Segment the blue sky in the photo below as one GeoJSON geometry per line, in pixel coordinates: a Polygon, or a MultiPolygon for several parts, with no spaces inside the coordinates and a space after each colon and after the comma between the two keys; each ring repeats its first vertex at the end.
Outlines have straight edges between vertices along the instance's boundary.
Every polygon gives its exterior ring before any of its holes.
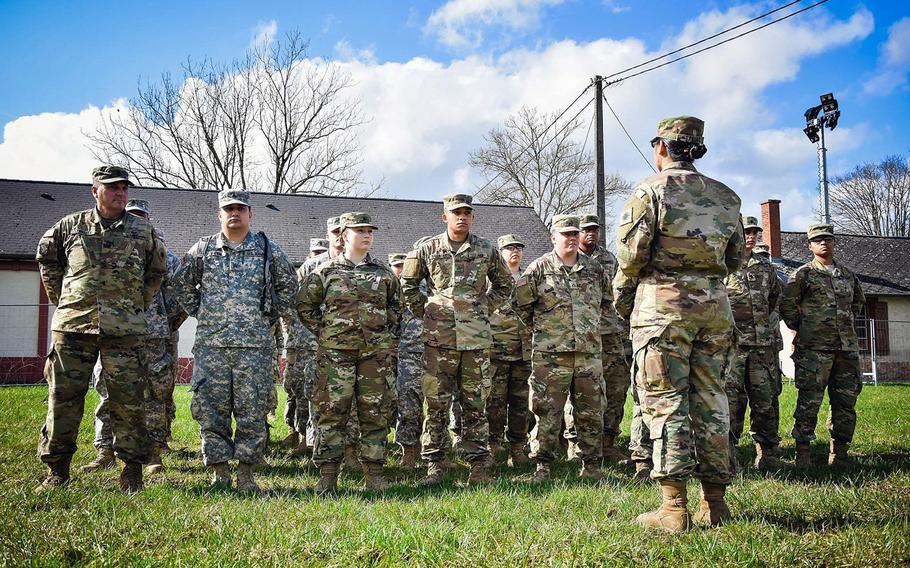
{"type": "MultiPolygon", "coordinates": [[[[483,134],[525,103],[550,112],[567,104],[595,73],[606,74],[785,3],[684,2],[617,0],[452,0],[448,2],[46,2],[0,1],[0,124],[6,125],[0,143],[0,177],[83,181],[92,162],[79,137],[103,111],[134,95],[138,79],[176,71],[187,56],[227,61],[242,54],[257,35],[298,30],[311,41],[310,56],[342,60],[358,84],[364,111],[373,118],[363,137],[366,176],[385,179],[387,194],[430,199],[477,184],[476,175],[467,168],[467,153],[481,144],[483,134]],[[451,93],[453,82],[463,80],[468,91],[451,93]]],[[[907,75],[910,68],[910,8],[906,2],[832,0],[817,9],[687,61],[606,91],[637,141],[644,145],[660,117],[684,112],[706,117],[709,152],[702,168],[742,192],[746,209],[756,211],[758,202],[772,196],[785,199],[785,227],[807,223],[814,190],[814,147],[801,136],[802,112],[824,92],[833,91],[844,109],[840,127],[829,139],[832,174],[848,170],[857,163],[909,151],[903,135],[910,123],[907,75]]],[[[646,166],[607,116],[607,168],[634,180],[646,175],[646,166]]]]}

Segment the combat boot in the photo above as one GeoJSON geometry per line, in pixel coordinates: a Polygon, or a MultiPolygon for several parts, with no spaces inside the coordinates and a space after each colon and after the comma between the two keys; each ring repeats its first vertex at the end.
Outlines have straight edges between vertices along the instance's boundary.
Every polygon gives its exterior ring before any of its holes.
{"type": "Polygon", "coordinates": [[[346,445],[344,452],[344,463],[343,467],[346,473],[349,473],[362,471],[362,466],[357,455],[357,448],[353,445],[346,445]]]}
{"type": "Polygon", "coordinates": [[[646,483],[650,481],[650,479],[652,468],[650,463],[646,461],[635,461],[635,473],[633,476],[633,481],[642,483],[646,483]]]}
{"type": "Polygon", "coordinates": [[[582,478],[597,481],[601,480],[603,477],[603,473],[601,468],[596,461],[585,461],[579,475],[582,478]]]}
{"type": "Polygon", "coordinates": [[[581,463],[582,459],[581,458],[580,450],[576,442],[572,440],[568,441],[567,454],[567,461],[570,463],[574,463],[576,464],[581,463]]]}
{"type": "Polygon", "coordinates": [[[116,463],[116,460],[114,452],[112,448],[102,448],[98,448],[96,458],[88,464],[82,467],[80,471],[83,473],[87,473],[95,471],[99,469],[106,469],[115,467],[116,463]]]}
{"type": "Polygon", "coordinates": [[[299,442],[295,448],[290,453],[291,457],[305,457],[309,452],[309,448],[306,439],[306,435],[300,435],[299,442]]]}
{"type": "Polygon", "coordinates": [[[47,464],[48,470],[44,479],[34,490],[35,493],[41,493],[67,486],[70,480],[70,466],[72,457],[68,456],[60,460],[47,464]]]}
{"type": "Polygon", "coordinates": [[[657,510],[641,514],[637,517],[635,522],[643,527],[661,530],[671,533],[682,533],[690,528],[690,517],[687,507],[687,500],[686,483],[682,481],[670,481],[662,480],[660,484],[662,496],[662,504],[657,510]]]}
{"type": "Polygon", "coordinates": [[[836,467],[850,467],[856,464],[854,460],[848,453],[850,443],[839,442],[831,439],[828,462],[829,466],[836,467]]]}
{"type": "Polygon", "coordinates": [[[154,443],[149,455],[149,460],[145,468],[145,472],[148,474],[157,474],[163,472],[164,468],[161,455],[161,447],[154,443]]]}
{"type": "Polygon", "coordinates": [[[238,465],[236,485],[237,490],[241,492],[256,492],[260,489],[255,481],[253,471],[253,465],[248,463],[240,462],[238,465]]]}
{"type": "Polygon", "coordinates": [[[755,443],[756,453],[756,458],[754,463],[754,467],[762,471],[778,471],[787,469],[787,464],[777,457],[777,446],[771,444],[755,443]]]}
{"type": "Polygon", "coordinates": [[[298,432],[294,429],[290,429],[288,435],[279,443],[282,448],[289,449],[294,448],[298,445],[300,436],[298,432]]]}
{"type": "Polygon", "coordinates": [[[365,479],[365,483],[368,490],[379,492],[386,491],[391,486],[384,475],[384,469],[381,463],[370,462],[365,464],[364,463],[365,479]]]}
{"type": "Polygon", "coordinates": [[[412,470],[416,468],[420,453],[420,449],[419,445],[416,444],[412,445],[402,445],[402,454],[401,467],[404,469],[412,470]]]}
{"type": "Polygon", "coordinates": [[[734,476],[738,474],[741,468],[739,462],[737,450],[737,446],[730,443],[729,448],[729,461],[730,475],[734,476]]]}
{"type": "Polygon", "coordinates": [[[119,486],[122,492],[130,494],[140,492],[144,488],[143,477],[143,472],[142,463],[130,461],[125,461],[119,479],[119,486]]]}
{"type": "Polygon", "coordinates": [[[536,469],[532,479],[532,483],[544,483],[550,481],[551,477],[551,467],[549,463],[543,462],[537,462],[536,469]]]}
{"type": "Polygon", "coordinates": [[[505,450],[502,444],[498,442],[492,442],[489,444],[490,456],[492,460],[496,463],[502,463],[505,450]]]}
{"type": "Polygon", "coordinates": [[[512,467],[516,467],[527,464],[531,461],[525,453],[525,444],[521,442],[512,442],[510,445],[510,463],[512,467]]]}
{"type": "Polygon", "coordinates": [[[702,481],[701,486],[701,498],[698,512],[694,516],[695,522],[710,527],[716,526],[727,520],[730,516],[730,512],[724,500],[726,485],[710,483],[702,481]]]}
{"type": "Polygon", "coordinates": [[[489,462],[487,458],[483,458],[471,462],[469,474],[467,481],[468,485],[478,485],[491,482],[492,480],[489,473],[489,462]]]}
{"type": "Polygon", "coordinates": [[[339,463],[325,463],[320,466],[320,478],[314,489],[317,496],[325,496],[337,491],[337,482],[339,471],[339,463]]]}
{"type": "Polygon", "coordinates": [[[427,476],[418,483],[418,486],[423,487],[428,487],[437,485],[442,481],[445,470],[443,466],[443,462],[432,461],[428,463],[427,476]]]}
{"type": "Polygon", "coordinates": [[[811,447],[809,443],[796,442],[796,446],[795,467],[802,469],[812,467],[811,452],[811,447]]]}
{"type": "Polygon", "coordinates": [[[228,490],[232,489],[232,476],[229,463],[227,462],[219,462],[221,463],[211,464],[210,467],[213,471],[213,477],[210,485],[212,488],[228,490]]]}
{"type": "Polygon", "coordinates": [[[611,463],[620,463],[629,459],[629,457],[627,453],[615,445],[615,437],[613,436],[604,435],[602,445],[602,456],[605,461],[611,463]]]}
{"type": "Polygon", "coordinates": [[[457,469],[459,465],[447,456],[446,456],[438,463],[444,471],[448,471],[457,469]]]}

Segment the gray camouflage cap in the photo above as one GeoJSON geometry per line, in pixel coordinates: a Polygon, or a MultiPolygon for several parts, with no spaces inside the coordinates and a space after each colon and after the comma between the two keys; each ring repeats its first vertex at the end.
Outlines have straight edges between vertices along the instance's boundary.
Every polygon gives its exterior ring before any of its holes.
{"type": "Polygon", "coordinates": [[[757,254],[770,255],[770,250],[768,245],[764,243],[759,243],[754,246],[753,251],[757,254]]]}
{"type": "Polygon", "coordinates": [[[757,229],[762,232],[763,228],[759,223],[758,219],[753,216],[746,216],[742,218],[744,230],[757,229]]]}
{"type": "Polygon", "coordinates": [[[125,208],[127,212],[131,212],[136,211],[141,212],[148,216],[150,215],[150,208],[149,204],[147,200],[137,199],[129,199],[125,208]]]}
{"type": "Polygon", "coordinates": [[[250,206],[250,194],[247,190],[227,189],[221,191],[218,195],[218,200],[219,208],[223,208],[230,205],[236,204],[250,206]]]}
{"type": "Polygon", "coordinates": [[[130,172],[124,168],[113,165],[103,165],[93,169],[92,174],[92,180],[97,181],[104,184],[113,183],[120,181],[125,181],[131,186],[135,185],[129,178],[130,172]]]}
{"type": "Polygon", "coordinates": [[[327,219],[326,223],[327,231],[330,232],[341,227],[340,217],[336,216],[335,217],[331,217],[327,219]]]}
{"type": "Polygon", "coordinates": [[[572,215],[555,215],[551,222],[551,231],[554,232],[564,233],[571,232],[579,232],[580,230],[579,226],[580,224],[578,216],[572,215]]]}
{"type": "Polygon", "coordinates": [[[388,262],[390,266],[400,265],[404,263],[407,257],[406,253],[390,253],[388,256],[388,262]]]}
{"type": "Polygon", "coordinates": [[[328,250],[328,240],[324,239],[316,238],[311,238],[309,242],[309,251],[314,252],[324,251],[328,250]]]}

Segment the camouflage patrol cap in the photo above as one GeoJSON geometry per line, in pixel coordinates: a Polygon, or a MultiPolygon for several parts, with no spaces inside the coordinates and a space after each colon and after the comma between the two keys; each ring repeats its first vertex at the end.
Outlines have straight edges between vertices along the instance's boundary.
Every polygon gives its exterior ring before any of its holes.
{"type": "Polygon", "coordinates": [[[316,238],[311,238],[309,242],[309,248],[310,252],[324,251],[328,250],[328,240],[324,239],[316,238]]]}
{"type": "Polygon", "coordinates": [[[585,214],[580,216],[580,228],[582,229],[590,227],[600,227],[600,224],[598,216],[594,214],[585,214]]]}
{"type": "Polygon", "coordinates": [[[810,225],[807,232],[807,236],[810,241],[815,238],[825,236],[834,237],[834,228],[832,224],[819,223],[810,225]]]}
{"type": "Polygon", "coordinates": [[[429,236],[425,236],[420,238],[413,244],[413,249],[418,249],[421,245],[433,237],[429,236]]]}
{"type": "Polygon", "coordinates": [[[558,232],[562,233],[573,232],[580,232],[579,223],[579,217],[574,215],[555,215],[552,220],[550,227],[552,232],[558,232]]]}
{"type": "Polygon", "coordinates": [[[651,141],[652,146],[659,139],[674,140],[684,142],[688,142],[701,144],[704,140],[703,136],[704,132],[704,122],[696,117],[686,116],[679,116],[664,119],[659,122],[657,134],[651,141]]]}
{"type": "Polygon", "coordinates": [[[348,212],[341,215],[339,219],[342,230],[350,228],[367,227],[377,230],[379,228],[374,224],[372,223],[370,215],[363,212],[348,212]]]}
{"type": "Polygon", "coordinates": [[[388,262],[391,267],[396,265],[403,264],[407,258],[407,254],[403,253],[390,253],[388,256],[388,262]]]}
{"type": "Polygon", "coordinates": [[[769,255],[770,257],[770,250],[768,245],[764,243],[759,243],[754,246],[753,250],[756,254],[769,255]]]}
{"type": "Polygon", "coordinates": [[[236,204],[250,206],[250,194],[247,190],[228,189],[221,191],[218,195],[218,203],[220,209],[230,205],[236,204]]]}
{"type": "Polygon", "coordinates": [[[93,169],[92,174],[92,180],[107,184],[125,180],[131,187],[135,185],[129,178],[130,172],[124,168],[113,165],[102,165],[93,169]]]}
{"type": "Polygon", "coordinates": [[[753,216],[746,216],[742,218],[744,230],[757,229],[760,231],[764,230],[759,223],[757,218],[753,216]]]}
{"type": "Polygon", "coordinates": [[[525,245],[516,235],[512,234],[509,234],[501,236],[497,239],[497,244],[499,249],[502,249],[507,246],[512,245],[518,245],[525,248],[525,245]]]}
{"type": "Polygon", "coordinates": [[[335,217],[331,217],[327,219],[326,223],[327,231],[330,232],[341,227],[340,217],[336,216],[335,217]]]}
{"type": "Polygon", "coordinates": [[[150,215],[150,208],[149,204],[147,200],[137,199],[129,199],[126,206],[125,210],[128,212],[135,212],[133,211],[141,212],[148,216],[150,215]]]}
{"type": "Polygon", "coordinates": [[[473,209],[472,201],[473,199],[472,195],[462,194],[450,194],[443,197],[444,209],[447,211],[451,211],[465,207],[473,209]]]}

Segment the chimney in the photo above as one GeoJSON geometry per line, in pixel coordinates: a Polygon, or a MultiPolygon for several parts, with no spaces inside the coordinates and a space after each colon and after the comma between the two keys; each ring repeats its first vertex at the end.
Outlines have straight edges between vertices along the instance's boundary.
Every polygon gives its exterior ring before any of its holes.
{"type": "Polygon", "coordinates": [[[761,204],[761,220],[763,231],[763,240],[769,247],[770,254],[772,258],[781,258],[781,239],[780,216],[780,200],[774,199],[769,199],[761,204]]]}

